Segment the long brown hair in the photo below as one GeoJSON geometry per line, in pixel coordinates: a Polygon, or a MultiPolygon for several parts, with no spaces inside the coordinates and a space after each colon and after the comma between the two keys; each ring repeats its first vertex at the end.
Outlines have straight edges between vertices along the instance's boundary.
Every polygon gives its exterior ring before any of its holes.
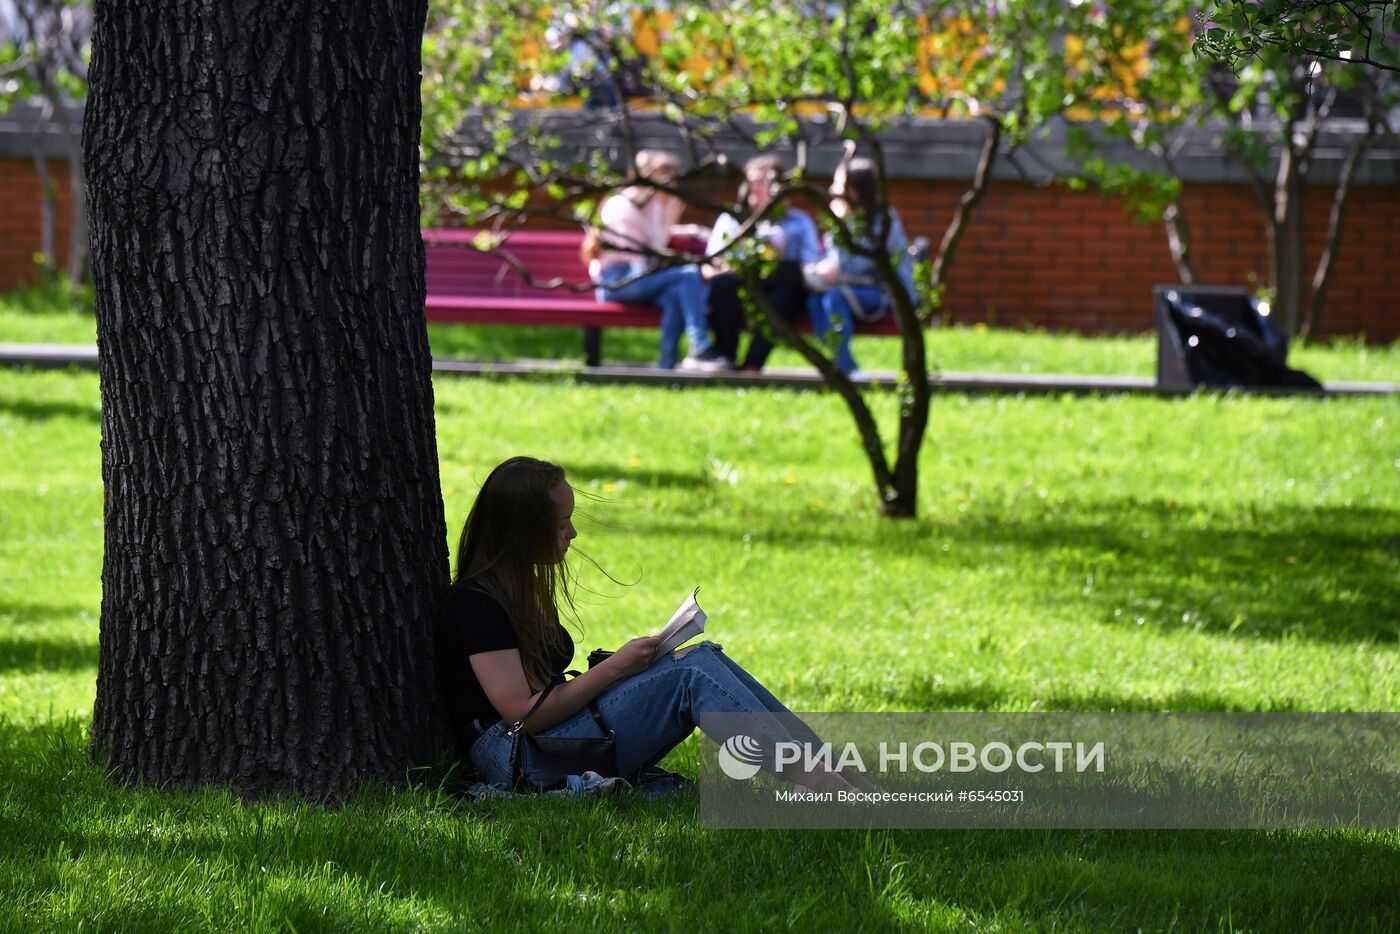
{"type": "Polygon", "coordinates": [[[881,201],[875,161],[867,157],[854,157],[845,162],[846,180],[846,201],[856,209],[860,224],[869,232],[872,242],[877,243],[883,239],[885,229],[890,221],[881,201]]]}
{"type": "Polygon", "coordinates": [[[567,636],[558,626],[558,600],[562,600],[570,611],[574,606],[567,566],[558,553],[558,515],[550,491],[566,481],[564,468],[532,457],[516,456],[501,463],[487,476],[469,513],[461,535],[453,587],[469,586],[482,590],[497,600],[510,618],[518,638],[523,668],[533,689],[540,690],[554,677],[545,659],[564,647],[567,636]]]}

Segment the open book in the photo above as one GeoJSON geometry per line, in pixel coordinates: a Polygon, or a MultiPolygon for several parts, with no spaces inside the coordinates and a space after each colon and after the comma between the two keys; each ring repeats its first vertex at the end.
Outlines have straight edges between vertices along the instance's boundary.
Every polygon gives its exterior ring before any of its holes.
{"type": "Polygon", "coordinates": [[[706,613],[700,608],[696,599],[700,587],[696,587],[694,591],[688,596],[658,635],[661,641],[656,650],[654,658],[659,658],[671,652],[704,631],[704,624],[707,618],[706,613]]]}

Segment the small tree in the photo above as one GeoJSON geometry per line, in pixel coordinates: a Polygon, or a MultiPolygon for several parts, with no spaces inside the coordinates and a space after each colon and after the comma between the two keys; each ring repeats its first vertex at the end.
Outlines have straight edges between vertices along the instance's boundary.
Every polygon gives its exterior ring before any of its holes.
{"type": "Polygon", "coordinates": [[[1348,0],[1344,2],[1324,2],[1320,0],[1214,0],[1198,15],[1202,25],[1195,44],[1200,54],[1226,64],[1233,70],[1240,70],[1251,60],[1279,51],[1292,57],[1325,59],[1348,65],[1394,72],[1400,71],[1400,5],[1394,0],[1348,0]]]}
{"type": "Polygon", "coordinates": [[[1095,128],[1081,127],[1070,134],[1089,177],[1126,196],[1147,216],[1161,216],[1167,225],[1169,244],[1183,282],[1196,281],[1189,232],[1180,198],[1182,188],[1177,159],[1180,147],[1193,138],[1214,134],[1248,175],[1263,217],[1269,255],[1268,286],[1274,317],[1289,334],[1307,337],[1319,327],[1354,176],[1369,147],[1381,134],[1389,132],[1388,115],[1395,105],[1400,82],[1385,72],[1352,70],[1336,63],[1300,58],[1281,45],[1266,44],[1234,74],[1214,62],[1194,55],[1191,5],[1181,0],[1125,0],[1101,6],[1086,22],[1075,63],[1076,95],[1100,122],[1095,128]],[[1315,154],[1319,137],[1341,102],[1349,98],[1360,114],[1360,125],[1351,138],[1334,187],[1324,249],[1309,273],[1304,252],[1303,190],[1315,178],[1315,154]],[[1146,170],[1110,161],[1095,152],[1099,134],[1129,141],[1157,159],[1157,167],[1146,170]]]}
{"type": "MultiPolygon", "coordinates": [[[[597,3],[544,3],[539,0],[457,0],[442,7],[428,29],[424,151],[432,212],[450,211],[497,234],[478,245],[509,255],[507,232],[537,216],[595,224],[598,200],[627,183],[625,169],[646,141],[662,138],[687,153],[690,169],[669,189],[702,211],[724,209],[696,190],[699,178],[738,179],[729,152],[783,148],[793,153],[794,169],[779,183],[765,216],[798,199],[815,207],[823,225],[848,248],[873,258],[892,300],[901,333],[900,402],[892,454],[860,389],[837,369],[828,346],[800,333],[774,313],[758,284],[764,261],[751,244],[761,217],[749,217],[722,258],[742,276],[759,324],[802,355],[843,399],[856,425],[885,516],[916,515],[918,462],[931,407],[925,332],[941,302],[962,235],[983,196],[996,161],[1065,103],[1059,39],[1079,5],[1012,2],[987,5],[934,0],[890,4],[876,0],[850,0],[838,5],[773,4],[751,0],[699,0],[671,13],[624,13],[597,3]],[[984,129],[975,169],[932,257],[921,267],[915,294],[908,294],[883,243],[861,246],[860,232],[836,215],[823,188],[811,180],[816,152],[860,149],[874,158],[883,211],[890,185],[883,131],[915,125],[931,117],[973,119],[984,129]],[[616,106],[567,111],[550,78],[580,63],[616,106]],[[628,102],[618,75],[637,67],[651,94],[639,104],[628,102]],[[550,23],[570,34],[552,45],[541,39],[550,23]]],[[[692,259],[661,251],[657,262],[688,262],[692,259]]]]}
{"type": "Polygon", "coordinates": [[[91,16],[89,5],[81,0],[15,0],[1,26],[4,31],[0,36],[0,114],[23,102],[33,102],[33,161],[40,184],[41,206],[40,254],[46,274],[56,273],[54,193],[57,187],[50,175],[44,134],[54,130],[67,160],[70,181],[71,217],[66,272],[70,284],[81,285],[88,273],[88,228],[82,174],[82,104],[87,94],[87,64],[91,16]]]}

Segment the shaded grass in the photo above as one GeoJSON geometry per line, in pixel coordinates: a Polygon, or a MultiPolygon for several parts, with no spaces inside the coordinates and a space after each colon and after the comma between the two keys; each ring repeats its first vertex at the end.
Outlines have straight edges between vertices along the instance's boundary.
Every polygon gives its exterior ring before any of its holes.
{"type": "Polygon", "coordinates": [[[318,930],[542,929],[547,927],[785,929],[1125,929],[1386,930],[1396,921],[1393,882],[1400,860],[1392,835],[1365,833],[1016,831],[700,832],[695,799],[502,801],[470,805],[429,792],[367,791],[341,810],[323,810],[285,801],[246,807],[219,790],[163,794],[114,789],[83,760],[81,725],[58,720],[37,731],[0,727],[0,749],[17,767],[8,769],[0,819],[8,843],[0,902],[19,925],[141,930],[275,929],[318,930]]]}
{"type": "MultiPolygon", "coordinates": [[[[630,587],[586,571],[580,654],[655,627],[688,588],[702,583],[713,637],[798,710],[1395,710],[1400,702],[1400,492],[1394,399],[942,397],[936,402],[920,486],[922,519],[898,524],[880,520],[845,412],[826,395],[437,379],[439,451],[451,540],[482,477],[504,456],[528,452],[563,462],[583,493],[580,545],[630,587]]],[[[246,806],[217,790],[167,793],[113,788],[83,754],[95,674],[102,510],[95,374],[0,372],[0,850],[0,924],[8,928],[398,930],[552,926],[780,928],[1385,930],[1400,924],[1394,885],[1400,866],[1398,835],[1356,832],[722,832],[699,829],[695,800],[494,801],[472,806],[432,791],[368,790],[341,809],[319,809],[288,801],[246,806]]],[[[668,761],[694,775],[697,744],[689,740],[668,761]]]]}

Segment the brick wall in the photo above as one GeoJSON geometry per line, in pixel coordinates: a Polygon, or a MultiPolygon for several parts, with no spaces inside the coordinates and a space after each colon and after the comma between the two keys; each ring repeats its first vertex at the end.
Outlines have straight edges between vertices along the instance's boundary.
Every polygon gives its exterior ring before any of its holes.
{"type": "MultiPolygon", "coordinates": [[[[34,259],[40,249],[41,195],[39,180],[32,161],[0,160],[0,291],[35,283],[37,268],[34,259]]],[[[58,270],[63,270],[67,255],[71,209],[68,164],[53,160],[49,165],[50,182],[56,184],[54,241],[58,270]]]]}
{"type": "MultiPolygon", "coordinates": [[[[944,308],[958,321],[1091,332],[1144,331],[1151,327],[1151,285],[1178,280],[1161,224],[1135,225],[1119,201],[1095,193],[994,182],[972,218],[949,276],[944,308]]],[[[1400,188],[1354,188],[1322,323],[1322,335],[1364,335],[1368,340],[1387,342],[1400,338],[1400,188]]],[[[1267,256],[1262,218],[1252,191],[1243,185],[1188,185],[1183,206],[1191,231],[1198,275],[1207,284],[1246,285],[1267,279],[1267,256]]],[[[0,290],[33,281],[33,256],[39,245],[39,191],[31,162],[0,160],[0,290]]],[[[964,186],[954,182],[899,180],[891,193],[911,236],[926,235],[937,244],[964,186]]],[[[1329,189],[1308,190],[1305,205],[1310,236],[1309,263],[1316,263],[1330,208],[1329,189]]],[[[50,173],[60,184],[56,238],[62,264],[68,235],[66,165],[53,162],[50,173]]],[[[718,200],[728,192],[712,192],[718,200]]]]}
{"type": "MultiPolygon", "coordinates": [[[[968,227],[949,276],[945,306],[956,319],[1094,332],[1143,330],[1151,326],[1151,285],[1178,280],[1161,223],[1135,224],[1118,200],[1094,193],[1002,183],[992,185],[968,227]]],[[[1330,279],[1321,334],[1362,334],[1376,342],[1400,338],[1400,190],[1392,188],[1355,188],[1330,279]]],[[[1204,284],[1247,285],[1268,281],[1268,255],[1262,216],[1252,189],[1231,185],[1187,186],[1182,209],[1190,228],[1196,273],[1204,284]]],[[[892,196],[913,236],[921,232],[938,242],[963,188],[953,183],[899,181],[892,196]]],[[[1320,187],[1305,193],[1309,282],[1325,236],[1331,192],[1320,187]]]]}

